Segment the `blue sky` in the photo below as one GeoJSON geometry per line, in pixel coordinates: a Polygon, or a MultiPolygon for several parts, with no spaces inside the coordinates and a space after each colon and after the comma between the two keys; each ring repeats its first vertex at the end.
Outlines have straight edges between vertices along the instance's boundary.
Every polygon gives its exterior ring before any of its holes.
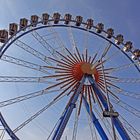
{"type": "MultiPolygon", "coordinates": [[[[116,35],[120,33],[124,35],[124,40],[129,40],[133,42],[135,48],[140,48],[140,20],[139,16],[140,10],[139,4],[140,6],[140,1],[138,0],[105,0],[107,1],[99,0],[0,0],[0,28],[3,29],[8,29],[8,24],[14,22],[19,23],[19,19],[24,17],[29,19],[31,15],[32,15],[36,14],[41,16],[41,14],[46,12],[50,14],[51,16],[54,12],[58,12],[63,15],[66,13],[70,13],[74,16],[80,15],[84,17],[84,21],[88,18],[93,18],[96,24],[98,22],[103,22],[105,26],[105,28],[112,27],[114,30],[116,35]]],[[[89,135],[89,129],[87,125],[86,125],[82,131],[82,136],[81,134],[80,138],[81,139],[89,135]]],[[[33,140],[38,140],[42,134],[38,135],[39,138],[35,137],[30,133],[27,131],[31,129],[29,126],[26,130],[26,135],[33,140]]],[[[44,101],[41,105],[36,99],[37,104],[31,108],[31,110],[35,110],[34,109],[33,107],[37,107],[38,109],[43,105],[46,103],[44,101]]],[[[69,137],[72,131],[72,127],[71,125],[66,129],[66,133],[69,137]]],[[[50,114],[54,115],[55,110],[59,115],[59,111],[54,107],[54,112],[50,110],[49,111],[50,114]]],[[[27,116],[24,113],[24,115],[19,122],[24,120],[24,116],[25,118],[31,113],[27,113],[27,116]]],[[[10,117],[6,117],[12,120],[16,120],[15,116],[14,115],[10,117]]],[[[14,89],[14,91],[21,92],[25,91],[24,90],[20,91],[20,85],[19,88],[14,89]]],[[[9,115],[12,114],[12,109],[14,106],[8,109],[9,113],[9,115]]],[[[25,139],[23,135],[24,135],[25,131],[24,131],[19,134],[24,139],[25,139]]],[[[13,111],[15,112],[20,109],[18,107],[13,111]]],[[[50,117],[50,122],[45,122],[48,123],[51,127],[51,124],[52,126],[50,117]]],[[[26,91],[30,91],[30,87],[33,85],[30,85],[28,90],[26,91]]],[[[44,127],[44,128],[48,128],[41,122],[40,123],[45,126],[44,127]]],[[[137,89],[139,92],[138,85],[136,85],[137,89]]],[[[20,110],[22,115],[24,111],[20,110]]],[[[39,85],[38,84],[38,88],[34,88],[39,90],[39,85]]],[[[27,108],[23,105],[24,110],[27,108]]],[[[136,104],[138,108],[140,104],[136,104]]],[[[133,118],[129,121],[133,122],[133,118]]],[[[42,118],[44,121],[45,115],[42,118]]],[[[35,128],[34,132],[38,131],[35,128]]],[[[7,94],[9,95],[8,96],[12,97],[12,95],[7,94]]],[[[64,105],[60,104],[60,109],[62,105],[63,106],[64,105]]],[[[14,126],[13,122],[10,124],[14,126]]],[[[10,92],[10,87],[9,89],[8,93],[10,92]]],[[[140,127],[136,126],[136,127],[140,129],[140,127]]],[[[3,88],[1,91],[4,92],[3,88]]],[[[16,73],[21,73],[17,70],[18,72],[16,73]]],[[[3,97],[3,95],[0,96],[1,97],[3,97]]],[[[50,126],[48,129],[50,130],[50,126]]],[[[36,75],[39,74],[35,73],[36,75]]],[[[139,76],[138,73],[137,76],[139,76]]],[[[83,127],[83,125],[80,126],[83,127]]],[[[9,50],[10,51],[13,49],[9,50]]],[[[18,120],[17,123],[18,125],[18,120]]]]}
{"type": "Polygon", "coordinates": [[[84,1],[85,0],[75,0],[77,1],[71,0],[43,0],[39,1],[39,0],[34,1],[30,0],[30,1],[26,0],[22,1],[23,0],[1,0],[0,17],[1,24],[0,25],[1,28],[7,28],[9,23],[12,22],[18,22],[21,17],[30,17],[30,13],[35,14],[40,14],[43,12],[53,13],[54,11],[58,11],[63,14],[66,13],[70,13],[73,15],[81,15],[86,18],[91,17],[96,21],[99,22],[103,22],[105,25],[105,27],[110,27],[114,28],[116,35],[117,33],[121,33],[123,34],[125,39],[127,40],[131,40],[134,42],[134,46],[136,46],[136,48],[139,48],[140,41],[139,40],[140,33],[139,28],[140,23],[139,12],[139,1],[137,0],[116,0],[118,1],[112,0],[108,0],[104,2],[103,0],[91,0],[93,1],[88,0],[84,1]]]}

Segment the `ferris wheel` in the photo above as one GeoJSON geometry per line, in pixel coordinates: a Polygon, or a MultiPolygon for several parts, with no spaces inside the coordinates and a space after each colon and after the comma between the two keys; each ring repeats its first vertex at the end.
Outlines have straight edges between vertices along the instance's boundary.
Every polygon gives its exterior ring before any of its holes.
{"type": "Polygon", "coordinates": [[[87,19],[85,22],[82,16],[73,17],[70,13],[63,16],[56,12],[52,16],[44,12],[41,17],[32,14],[31,19],[21,18],[19,24],[15,23],[11,23],[8,30],[0,30],[0,112],[0,140],[6,140],[10,139],[15,140],[32,140],[30,139],[39,140],[58,140],[62,139],[83,140],[87,139],[96,140],[121,140],[140,140],[140,129],[139,125],[140,121],[140,113],[139,109],[140,105],[140,49],[134,48],[131,41],[124,41],[123,35],[119,34],[115,36],[113,28],[104,29],[104,23],[94,23],[93,19],[87,19]]]}

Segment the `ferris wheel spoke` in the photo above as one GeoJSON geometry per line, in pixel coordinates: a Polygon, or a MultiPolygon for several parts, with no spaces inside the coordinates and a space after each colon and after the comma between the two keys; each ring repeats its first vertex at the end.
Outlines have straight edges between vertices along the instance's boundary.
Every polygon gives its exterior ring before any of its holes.
{"type": "Polygon", "coordinates": [[[22,101],[28,100],[29,99],[33,99],[33,98],[41,96],[47,94],[53,93],[57,91],[61,91],[61,89],[57,90],[52,90],[50,91],[45,89],[43,90],[42,90],[35,92],[20,96],[14,98],[4,101],[0,102],[0,107],[4,107],[10,105],[21,102],[22,101]]]}
{"type": "Polygon", "coordinates": [[[54,58],[60,59],[61,56],[58,57],[58,54],[54,48],[41,36],[37,31],[33,31],[32,34],[35,39],[49,52],[54,58]]]}
{"type": "MultiPolygon", "coordinates": [[[[72,82],[69,86],[60,93],[55,99],[59,98],[61,96],[67,92],[68,91],[70,91],[66,94],[69,95],[69,93],[73,92],[73,90],[78,83],[76,82],[72,82]],[[71,89],[70,90],[70,88],[71,88],[71,89]]],[[[60,88],[63,89],[63,87],[60,88]]]]}
{"type": "Polygon", "coordinates": [[[76,46],[76,52],[80,60],[81,62],[82,60],[82,59],[78,48],[76,46]]]}
{"type": "Polygon", "coordinates": [[[119,94],[130,97],[136,99],[140,99],[140,94],[138,93],[136,93],[122,89],[121,88],[118,92],[114,92],[119,95],[119,94]]]}
{"type": "Polygon", "coordinates": [[[132,84],[135,83],[133,84],[140,83],[140,78],[122,78],[118,77],[115,79],[111,79],[111,82],[118,83],[127,83],[128,85],[128,83],[132,84]]]}
{"type": "Polygon", "coordinates": [[[50,70],[49,69],[55,70],[59,70],[62,71],[60,70],[65,71],[69,71],[69,69],[65,68],[58,67],[52,66],[42,66],[42,68],[46,69],[50,70]]]}
{"type": "MultiPolygon", "coordinates": [[[[92,67],[96,67],[97,70],[101,70],[102,66],[106,61],[107,60],[99,61],[101,60],[97,60],[97,62],[96,60],[92,67]]],[[[108,74],[108,73],[107,72],[107,74],[108,74]]]]}
{"type": "Polygon", "coordinates": [[[133,67],[134,67],[135,64],[138,64],[138,62],[134,62],[136,63],[131,63],[118,66],[119,67],[112,68],[108,71],[111,73],[118,72],[118,71],[127,69],[133,67]]]}
{"type": "Polygon", "coordinates": [[[101,58],[100,59],[104,58],[107,54],[111,48],[112,43],[111,45],[110,41],[107,47],[105,47],[105,48],[102,54],[101,53],[101,58]]]}
{"type": "Polygon", "coordinates": [[[37,64],[32,63],[27,61],[22,60],[11,56],[5,55],[4,54],[1,58],[1,60],[5,61],[9,63],[18,65],[19,66],[26,67],[27,68],[36,70],[47,74],[51,74],[47,71],[41,66],[37,64]]]}
{"type": "Polygon", "coordinates": [[[90,62],[92,65],[95,60],[98,54],[99,53],[95,53],[93,57],[92,58],[91,62],[90,62]]]}
{"type": "MultiPolygon", "coordinates": [[[[140,94],[139,93],[135,93],[124,89],[120,87],[113,84],[110,84],[108,81],[108,88],[109,86],[111,92],[111,89],[114,93],[114,95],[117,94],[115,95],[120,94],[127,96],[132,97],[136,99],[139,99],[140,98],[140,94]]],[[[136,78],[136,80],[137,80],[137,79],[136,78]]],[[[139,79],[138,80],[139,82],[139,79]]],[[[130,81],[130,83],[131,83],[131,82],[130,81]]],[[[102,84],[102,86],[103,86],[103,85],[102,84]]]]}
{"type": "Polygon", "coordinates": [[[140,134],[128,121],[121,116],[123,115],[120,115],[121,122],[122,122],[124,126],[128,131],[130,133],[133,135],[133,138],[134,136],[136,140],[139,140],[140,138],[140,134]]]}
{"type": "Polygon", "coordinates": [[[74,36],[72,30],[72,29],[69,25],[68,30],[69,39],[72,47],[73,54],[75,51],[77,50],[75,50],[77,45],[76,44],[76,40],[75,42],[74,36]]]}
{"type": "Polygon", "coordinates": [[[54,75],[45,76],[42,78],[51,78],[49,79],[54,78],[63,77],[67,77],[69,75],[67,74],[58,74],[54,75]]]}
{"type": "Polygon", "coordinates": [[[56,103],[62,99],[65,95],[61,96],[60,98],[54,99],[48,104],[38,111],[28,119],[21,124],[16,128],[12,131],[15,133],[16,133],[21,129],[31,122],[32,121],[39,116],[49,108],[56,103]]]}
{"type": "Polygon", "coordinates": [[[137,109],[131,106],[123,101],[119,99],[118,101],[116,100],[112,100],[113,102],[121,107],[132,114],[138,118],[140,118],[140,111],[137,109]]]}
{"type": "Polygon", "coordinates": [[[71,57],[71,59],[73,59],[76,64],[78,62],[74,55],[66,48],[66,50],[71,57]]]}
{"type": "Polygon", "coordinates": [[[74,61],[70,59],[69,60],[70,57],[67,58],[67,57],[62,54],[61,53],[57,51],[57,53],[63,57],[65,59],[60,59],[65,62],[63,63],[68,63],[69,65],[73,65],[74,63],[74,61]]]}
{"type": "Polygon", "coordinates": [[[89,31],[87,30],[88,31],[84,33],[83,44],[83,51],[90,49],[89,48],[89,31]]]}
{"type": "Polygon", "coordinates": [[[69,68],[72,66],[68,64],[59,60],[57,60],[53,58],[49,57],[49,58],[55,62],[59,63],[56,65],[59,66],[64,67],[69,69],[69,68]]]}
{"type": "Polygon", "coordinates": [[[72,79],[70,80],[68,81],[70,82],[67,82],[61,86],[60,87],[61,89],[65,87],[66,87],[72,83],[73,85],[73,83],[77,83],[78,82],[72,79]]]}
{"type": "MultiPolygon", "coordinates": [[[[116,51],[109,56],[105,58],[106,61],[104,62],[107,62],[114,58],[115,57],[116,57],[120,54],[120,50],[118,50],[116,51]]],[[[108,51],[106,52],[105,53],[107,53],[110,48],[111,48],[111,44],[109,47],[109,49],[104,49],[108,51]]],[[[103,56],[104,54],[104,53],[102,54],[103,56]]],[[[102,59],[102,58],[101,57],[101,59],[102,59]]],[[[105,55],[106,55],[106,54],[105,54],[105,55]]]]}
{"type": "Polygon", "coordinates": [[[50,80],[44,77],[25,77],[11,76],[0,76],[0,82],[25,82],[30,83],[28,82],[42,83],[54,84],[56,82],[50,81],[46,81],[48,80],[50,80]]]}
{"type": "MultiPolygon", "coordinates": [[[[105,86],[109,87],[110,88],[114,88],[120,90],[120,87],[110,82],[110,79],[108,83],[108,80],[106,78],[107,76],[105,78],[106,82],[106,85],[103,83],[103,78],[101,81],[99,78],[99,83],[98,84],[102,85],[105,89],[105,86]]],[[[114,78],[115,78],[115,77],[114,76],[114,78]]]]}
{"type": "MultiPolygon", "coordinates": [[[[53,27],[48,28],[51,29],[49,31],[54,35],[56,43],[59,45],[59,50],[60,48],[61,53],[66,54],[64,42],[63,41],[60,34],[59,35],[59,31],[58,33],[53,27]]],[[[47,23],[50,25],[51,25],[51,22],[47,23]]]]}
{"type": "MultiPolygon", "coordinates": [[[[109,90],[110,88],[109,92],[112,93],[113,93],[113,96],[114,94],[117,98],[116,97],[117,101],[119,98],[116,96],[121,95],[122,95],[132,98],[136,99],[140,99],[140,94],[139,93],[135,93],[131,91],[126,90],[120,87],[114,86],[116,87],[111,87],[110,85],[109,90]]],[[[104,93],[104,85],[100,84],[97,85],[101,88],[101,89],[104,93]]]]}
{"type": "Polygon", "coordinates": [[[73,78],[69,78],[65,80],[62,80],[62,81],[50,86],[46,88],[47,90],[55,87],[69,83],[71,81],[73,81],[73,78]]]}
{"type": "Polygon", "coordinates": [[[82,56],[82,60],[85,61],[85,58],[83,53],[82,56]]]}
{"type": "Polygon", "coordinates": [[[80,62],[80,58],[78,57],[76,53],[74,53],[74,55],[77,61],[80,62]]]}
{"type": "Polygon", "coordinates": [[[34,56],[40,59],[44,62],[50,65],[52,65],[49,60],[49,58],[40,52],[35,49],[34,49],[27,44],[20,40],[16,40],[14,44],[15,44],[22,49],[34,56]]]}
{"type": "Polygon", "coordinates": [[[55,81],[58,81],[66,79],[71,77],[72,79],[72,76],[71,75],[67,75],[67,76],[55,79],[57,80],[55,81]]]}
{"type": "MultiPolygon", "coordinates": [[[[119,98],[116,94],[115,96],[115,92],[114,94],[111,90],[108,89],[108,92],[111,96],[112,94],[112,97],[118,100],[119,100],[119,98]]],[[[105,86],[101,85],[103,84],[98,84],[99,88],[104,92],[102,93],[106,93],[105,86]]]]}
{"type": "Polygon", "coordinates": [[[88,51],[87,48],[85,53],[87,54],[85,54],[86,60],[87,63],[88,59],[88,51]]]}

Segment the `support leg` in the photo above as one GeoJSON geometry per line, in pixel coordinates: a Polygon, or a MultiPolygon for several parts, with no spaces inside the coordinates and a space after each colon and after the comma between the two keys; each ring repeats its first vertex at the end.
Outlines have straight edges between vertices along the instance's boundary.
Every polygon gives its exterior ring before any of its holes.
{"type": "MultiPolygon", "coordinates": [[[[95,81],[91,75],[86,76],[88,77],[89,81],[91,84],[93,89],[99,98],[103,105],[106,111],[107,110],[108,112],[108,107],[106,98],[104,94],[102,92],[98,87],[95,81]]],[[[123,126],[121,122],[118,117],[113,117],[113,121],[115,126],[123,140],[130,140],[130,138],[123,126]]]]}
{"type": "Polygon", "coordinates": [[[84,76],[86,75],[84,75],[78,88],[74,94],[73,98],[72,99],[68,105],[68,107],[67,105],[63,114],[60,119],[60,122],[56,130],[52,139],[53,140],[60,140],[61,137],[65,128],[70,117],[74,108],[75,108],[75,104],[78,98],[81,91],[86,77],[84,76]]]}

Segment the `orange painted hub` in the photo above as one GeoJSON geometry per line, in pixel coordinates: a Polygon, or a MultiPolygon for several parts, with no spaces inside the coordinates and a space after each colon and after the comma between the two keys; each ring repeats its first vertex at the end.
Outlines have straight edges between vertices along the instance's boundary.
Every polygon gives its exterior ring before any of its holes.
{"type": "Polygon", "coordinates": [[[85,62],[79,62],[81,63],[76,63],[72,68],[72,74],[75,80],[80,81],[82,78],[84,74],[92,74],[94,77],[96,82],[98,82],[99,78],[99,74],[97,70],[95,69],[97,68],[93,68],[92,65],[92,64],[85,62]]]}
{"type": "Polygon", "coordinates": [[[85,63],[86,62],[79,62],[81,63],[77,63],[73,66],[72,70],[72,74],[75,80],[76,80],[80,81],[82,78],[84,74],[81,68],[81,65],[85,63]]]}

